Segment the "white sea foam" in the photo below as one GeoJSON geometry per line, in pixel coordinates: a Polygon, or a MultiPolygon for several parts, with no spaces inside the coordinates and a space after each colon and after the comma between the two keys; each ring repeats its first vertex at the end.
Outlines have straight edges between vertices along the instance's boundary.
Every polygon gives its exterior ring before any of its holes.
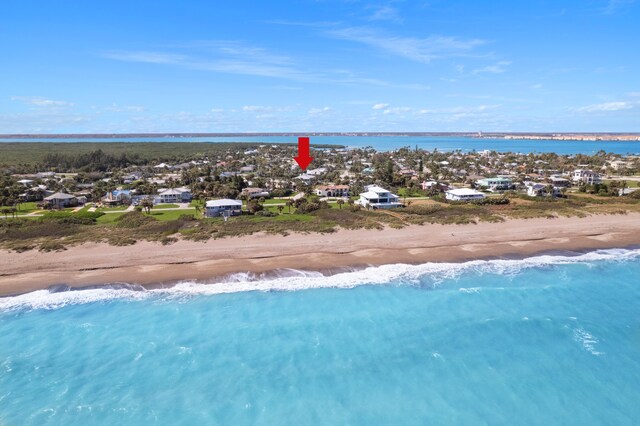
{"type": "Polygon", "coordinates": [[[597,356],[604,355],[604,353],[596,350],[596,346],[599,342],[598,339],[586,330],[582,328],[578,328],[574,330],[574,339],[581,344],[583,348],[592,354],[597,356]]]}
{"type": "MultiPolygon", "coordinates": [[[[209,283],[197,283],[193,281],[185,281],[168,288],[144,290],[139,287],[129,286],[113,288],[108,287],[62,291],[41,290],[17,296],[0,298],[0,310],[27,309],[55,309],[69,305],[99,302],[114,300],[143,300],[152,297],[163,297],[173,299],[178,299],[194,295],[208,295],[252,291],[292,291],[319,288],[351,288],[362,285],[377,285],[395,282],[408,284],[419,283],[421,278],[427,277],[434,286],[447,279],[454,279],[465,273],[515,275],[526,269],[550,267],[554,265],[573,264],[592,264],[599,261],[627,261],[640,257],[640,249],[610,249],[596,251],[574,256],[552,255],[537,256],[523,259],[477,260],[460,263],[428,263],[416,265],[394,264],[371,267],[328,275],[317,272],[294,270],[281,270],[269,276],[246,273],[237,273],[209,283]]],[[[460,290],[474,293],[476,289],[460,290]]]]}

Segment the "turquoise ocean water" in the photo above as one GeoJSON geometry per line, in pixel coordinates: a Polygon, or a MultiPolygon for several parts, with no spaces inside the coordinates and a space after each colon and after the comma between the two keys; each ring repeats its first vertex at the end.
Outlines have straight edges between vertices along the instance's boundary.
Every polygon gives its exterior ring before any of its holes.
{"type": "MultiPolygon", "coordinates": [[[[370,146],[379,151],[388,151],[404,147],[413,148],[417,147],[427,150],[451,151],[458,150],[467,151],[494,150],[500,152],[517,152],[522,153],[539,152],[554,152],[561,155],[570,154],[594,154],[601,150],[618,154],[640,154],[640,142],[600,141],[570,141],[485,139],[457,136],[436,137],[398,136],[312,136],[310,142],[320,144],[336,144],[351,147],[365,147],[370,146]]],[[[35,141],[52,142],[163,142],[230,142],[297,143],[297,136],[284,136],[258,137],[238,136],[236,137],[186,137],[118,138],[42,139],[14,139],[0,138],[0,142],[31,142],[35,141]]]]}
{"type": "Polygon", "coordinates": [[[640,420],[640,249],[619,249],[577,254],[559,254],[516,260],[476,261],[458,264],[390,265],[331,275],[286,271],[267,278],[239,274],[213,285],[182,283],[173,288],[148,291],[104,288],[76,291],[41,292],[0,299],[0,425],[143,424],[296,424],[410,425],[415,424],[638,424],[640,420]]]}

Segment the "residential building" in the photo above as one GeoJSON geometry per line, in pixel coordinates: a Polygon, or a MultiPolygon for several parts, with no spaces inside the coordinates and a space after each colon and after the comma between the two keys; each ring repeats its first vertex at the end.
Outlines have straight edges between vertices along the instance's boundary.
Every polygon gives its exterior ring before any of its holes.
{"type": "Polygon", "coordinates": [[[445,191],[445,199],[453,201],[472,201],[486,198],[485,194],[470,188],[457,188],[445,191]]]}
{"type": "Polygon", "coordinates": [[[78,205],[79,203],[78,199],[73,195],[65,193],[58,192],[44,198],[43,200],[46,205],[51,208],[57,208],[74,207],[78,205]]]}
{"type": "Polygon", "coordinates": [[[349,193],[350,185],[323,185],[316,187],[315,192],[317,196],[324,197],[348,197],[349,193]]]}
{"type": "MultiPolygon", "coordinates": [[[[538,183],[532,183],[531,181],[530,185],[527,185],[527,195],[532,197],[545,196],[549,196],[549,186],[551,185],[546,185],[538,183]]],[[[562,192],[561,188],[557,187],[552,187],[551,191],[551,195],[555,197],[560,196],[562,192]]]]}
{"type": "Polygon", "coordinates": [[[567,179],[560,177],[555,176],[551,176],[549,179],[550,183],[555,187],[564,188],[569,188],[571,185],[571,181],[567,179]]]}
{"type": "Polygon", "coordinates": [[[182,187],[180,188],[166,189],[159,192],[158,199],[159,203],[181,203],[190,202],[192,198],[191,192],[188,188],[182,187]]]}
{"type": "Polygon", "coordinates": [[[592,185],[601,183],[602,181],[600,174],[595,172],[591,170],[583,169],[577,169],[573,171],[572,178],[573,182],[577,183],[581,183],[588,184],[592,185]]]}
{"type": "Polygon", "coordinates": [[[360,199],[356,202],[364,207],[375,209],[381,208],[385,209],[394,208],[402,206],[402,202],[400,204],[398,195],[393,194],[389,191],[376,185],[369,185],[365,187],[366,192],[360,194],[360,199]]]}
{"type": "Polygon", "coordinates": [[[223,216],[227,211],[229,215],[242,215],[242,200],[220,199],[218,200],[211,200],[206,202],[205,207],[205,217],[218,217],[223,216]]]}
{"type": "Polygon", "coordinates": [[[257,198],[264,197],[266,198],[270,196],[270,194],[266,189],[254,187],[247,187],[249,188],[245,188],[241,191],[241,195],[248,196],[253,199],[253,198],[257,198]]]}
{"type": "Polygon", "coordinates": [[[491,190],[507,190],[516,188],[511,179],[502,177],[492,177],[490,178],[485,178],[481,179],[476,182],[477,186],[491,190]]]}
{"type": "Polygon", "coordinates": [[[103,197],[101,201],[105,204],[113,205],[122,204],[129,204],[131,200],[131,190],[113,190],[115,191],[108,192],[105,197],[103,197]]]}

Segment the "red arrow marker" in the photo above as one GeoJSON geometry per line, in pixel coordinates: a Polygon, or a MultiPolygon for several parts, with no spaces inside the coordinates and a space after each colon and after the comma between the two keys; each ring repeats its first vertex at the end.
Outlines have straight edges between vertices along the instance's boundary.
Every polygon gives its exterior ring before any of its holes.
{"type": "Polygon", "coordinates": [[[313,160],[314,158],[310,156],[309,137],[298,137],[298,156],[294,157],[295,160],[303,171],[307,169],[307,168],[313,160]]]}

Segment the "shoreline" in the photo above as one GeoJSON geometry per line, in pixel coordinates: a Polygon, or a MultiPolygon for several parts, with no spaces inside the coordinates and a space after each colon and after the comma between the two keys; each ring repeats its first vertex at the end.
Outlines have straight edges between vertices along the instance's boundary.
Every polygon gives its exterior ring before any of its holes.
{"type": "Polygon", "coordinates": [[[205,283],[237,273],[268,274],[287,269],[328,273],[387,264],[417,264],[433,262],[462,262],[481,259],[521,258],[556,252],[578,252],[640,245],[640,213],[631,213],[624,215],[591,216],[584,218],[534,219],[464,225],[414,225],[399,229],[371,230],[342,230],[329,234],[292,234],[287,236],[258,234],[243,237],[195,242],[182,240],[167,246],[150,242],[142,242],[122,247],[94,243],[70,247],[67,251],[46,253],[35,251],[19,253],[0,250],[0,296],[16,295],[60,285],[76,288],[123,283],[152,288],[168,287],[182,281],[205,283]]]}

